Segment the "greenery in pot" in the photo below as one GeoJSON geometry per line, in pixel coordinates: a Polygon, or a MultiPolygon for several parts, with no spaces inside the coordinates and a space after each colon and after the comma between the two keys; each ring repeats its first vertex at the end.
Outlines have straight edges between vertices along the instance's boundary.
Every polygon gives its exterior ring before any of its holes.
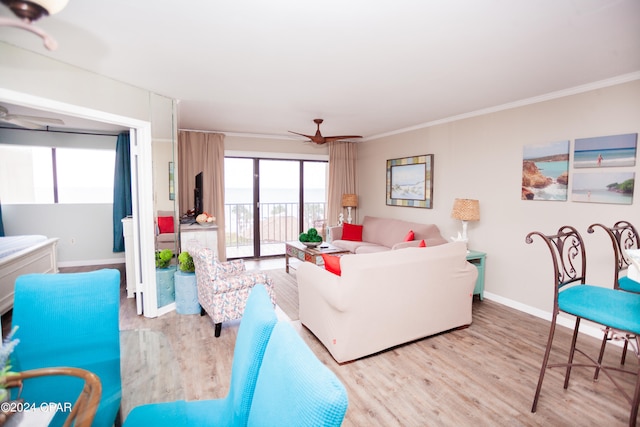
{"type": "Polygon", "coordinates": [[[171,262],[173,256],[173,252],[169,249],[162,249],[164,250],[156,251],[155,255],[156,267],[157,268],[165,268],[169,266],[171,262]]]}
{"type": "Polygon", "coordinates": [[[322,242],[322,238],[318,233],[318,232],[315,228],[311,228],[305,233],[300,233],[299,238],[300,242],[317,243],[318,243],[322,242]]]}
{"type": "Polygon", "coordinates": [[[179,254],[178,258],[179,268],[181,272],[191,273],[195,271],[195,267],[193,259],[191,255],[186,251],[184,251],[179,254]]]}

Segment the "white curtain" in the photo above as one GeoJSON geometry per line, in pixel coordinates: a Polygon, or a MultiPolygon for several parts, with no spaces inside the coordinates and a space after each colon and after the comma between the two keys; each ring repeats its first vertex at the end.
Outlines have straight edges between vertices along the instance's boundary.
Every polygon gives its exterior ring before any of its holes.
{"type": "MultiPolygon", "coordinates": [[[[338,222],[338,217],[340,213],[344,213],[346,219],[346,215],[342,206],[342,194],[358,194],[356,167],[357,155],[357,143],[344,141],[336,141],[329,144],[329,167],[328,200],[328,213],[326,216],[328,220],[328,225],[336,225],[338,222]]],[[[353,222],[358,224],[358,208],[352,211],[353,222]]]]}
{"type": "Polygon", "coordinates": [[[226,260],[224,201],[224,134],[190,131],[179,131],[178,138],[178,165],[179,187],[179,207],[181,215],[194,208],[195,202],[194,197],[195,177],[199,172],[203,172],[203,210],[216,217],[216,223],[218,227],[217,240],[218,246],[217,251],[219,260],[226,260]]]}

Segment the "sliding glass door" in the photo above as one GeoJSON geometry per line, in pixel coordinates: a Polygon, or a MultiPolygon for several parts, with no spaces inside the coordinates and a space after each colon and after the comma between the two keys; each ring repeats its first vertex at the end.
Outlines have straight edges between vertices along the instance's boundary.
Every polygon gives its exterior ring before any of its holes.
{"type": "Polygon", "coordinates": [[[226,241],[227,259],[273,256],[285,254],[285,241],[296,240],[301,231],[315,226],[322,232],[326,206],[326,184],[327,162],[302,160],[251,158],[238,158],[226,157],[225,162],[225,187],[226,241]]]}

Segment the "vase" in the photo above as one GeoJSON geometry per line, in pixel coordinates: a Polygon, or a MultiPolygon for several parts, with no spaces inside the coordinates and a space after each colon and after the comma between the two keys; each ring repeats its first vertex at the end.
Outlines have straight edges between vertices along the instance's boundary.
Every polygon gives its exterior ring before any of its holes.
{"type": "Polygon", "coordinates": [[[192,272],[184,272],[180,270],[176,271],[174,276],[175,286],[176,313],[185,315],[192,314],[200,314],[201,311],[201,307],[198,301],[197,288],[196,274],[192,272]]]}

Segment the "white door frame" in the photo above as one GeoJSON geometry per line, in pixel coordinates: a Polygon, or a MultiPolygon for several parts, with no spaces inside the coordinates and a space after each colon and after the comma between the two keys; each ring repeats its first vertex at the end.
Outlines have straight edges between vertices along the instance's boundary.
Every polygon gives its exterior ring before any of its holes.
{"type": "Polygon", "coordinates": [[[6,89],[0,87],[0,100],[23,106],[121,126],[130,128],[131,134],[132,192],[135,260],[137,305],[145,317],[157,317],[158,313],[155,268],[155,256],[153,198],[154,191],[152,165],[151,123],[149,122],[104,112],[31,95],[6,89]]]}

